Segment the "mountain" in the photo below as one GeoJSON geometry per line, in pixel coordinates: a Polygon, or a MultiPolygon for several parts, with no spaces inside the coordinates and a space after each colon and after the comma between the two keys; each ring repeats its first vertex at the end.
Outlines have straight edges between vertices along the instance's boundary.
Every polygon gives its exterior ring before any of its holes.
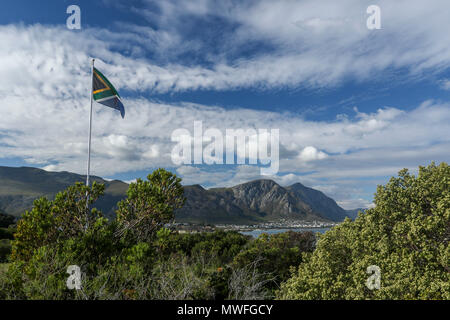
{"type": "Polygon", "coordinates": [[[293,193],[297,195],[297,198],[305,203],[310,207],[312,211],[320,214],[330,220],[335,221],[340,221],[344,220],[347,215],[346,211],[342,208],[332,199],[328,197],[323,193],[319,191],[305,186],[300,183],[298,183],[286,188],[293,193]]]}
{"type": "Polygon", "coordinates": [[[178,211],[176,216],[177,221],[213,223],[246,223],[278,220],[282,218],[297,220],[341,221],[347,216],[346,211],[338,206],[336,202],[319,191],[306,187],[299,183],[284,188],[271,180],[256,180],[229,188],[213,188],[207,190],[198,185],[185,187],[185,195],[187,199],[185,206],[178,211]]]}
{"type": "Polygon", "coordinates": [[[363,213],[368,209],[366,208],[356,208],[358,209],[346,210],[347,216],[354,220],[355,219],[357,218],[359,212],[362,211],[363,213]]]}
{"type": "MultiPolygon", "coordinates": [[[[65,189],[76,182],[86,182],[86,176],[67,172],[49,172],[41,169],[29,167],[8,167],[0,166],[0,211],[16,216],[20,216],[24,211],[31,209],[34,199],[44,196],[53,199],[56,193],[65,189]]],[[[97,201],[96,207],[107,215],[113,215],[115,204],[120,200],[124,198],[125,193],[128,188],[128,184],[118,180],[108,181],[96,176],[92,176],[90,180],[105,184],[105,195],[97,201]]]]}
{"type": "MultiPolygon", "coordinates": [[[[288,219],[309,221],[313,220],[326,221],[342,221],[349,213],[337,205],[335,201],[319,191],[297,183],[288,187],[283,187],[271,180],[262,179],[248,182],[228,188],[217,188],[205,189],[199,185],[185,186],[184,189],[187,200],[185,206],[176,212],[176,221],[181,222],[210,223],[250,223],[288,219]]],[[[66,172],[50,172],[40,169],[28,167],[0,167],[0,211],[19,217],[25,210],[29,210],[32,206],[34,199],[43,196],[53,199],[56,193],[77,182],[84,182],[87,176],[66,172]]],[[[91,180],[105,184],[105,195],[97,201],[96,207],[108,216],[113,216],[116,203],[125,197],[128,184],[117,180],[109,181],[93,176],[91,180]]]]}

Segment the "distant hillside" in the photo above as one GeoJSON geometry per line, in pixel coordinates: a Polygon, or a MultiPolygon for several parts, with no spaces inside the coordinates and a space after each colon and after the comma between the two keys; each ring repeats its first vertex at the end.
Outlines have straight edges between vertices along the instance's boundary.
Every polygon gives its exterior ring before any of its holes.
{"type": "MultiPolygon", "coordinates": [[[[206,223],[247,223],[277,220],[283,218],[309,221],[313,220],[328,221],[342,221],[350,213],[337,205],[335,201],[317,190],[306,187],[299,183],[284,188],[271,180],[257,180],[227,188],[214,188],[207,190],[198,185],[185,186],[185,195],[187,199],[185,206],[176,212],[176,221],[183,222],[206,223]]],[[[40,169],[28,167],[0,167],[0,211],[17,216],[30,209],[34,200],[42,196],[53,199],[56,193],[77,182],[85,182],[86,176],[67,172],[50,172],[40,169]]],[[[114,215],[116,203],[125,197],[128,184],[118,180],[107,181],[99,177],[92,177],[93,181],[105,184],[105,195],[96,202],[96,207],[109,216],[114,215]]]]}
{"type": "Polygon", "coordinates": [[[299,183],[293,185],[289,187],[283,187],[271,180],[256,180],[229,188],[214,188],[207,190],[198,185],[185,187],[185,194],[187,198],[186,204],[177,214],[177,221],[191,221],[211,223],[247,222],[245,223],[281,219],[279,218],[302,220],[341,221],[347,216],[346,211],[338,206],[336,202],[319,191],[306,187],[299,183]]]}
{"type": "MultiPolygon", "coordinates": [[[[6,167],[0,166],[0,211],[16,216],[20,216],[26,210],[31,209],[34,199],[44,196],[53,199],[56,193],[65,189],[76,182],[86,182],[86,176],[67,172],[49,172],[41,169],[29,167],[6,167]]],[[[114,215],[114,207],[117,202],[123,198],[128,187],[126,183],[117,180],[111,181],[107,181],[101,178],[93,176],[91,181],[96,181],[105,184],[105,195],[96,202],[96,207],[107,215],[114,215]]]]}
{"type": "Polygon", "coordinates": [[[347,214],[350,218],[354,220],[356,217],[357,219],[358,214],[360,211],[365,212],[366,208],[356,208],[358,209],[346,210],[347,214]]]}

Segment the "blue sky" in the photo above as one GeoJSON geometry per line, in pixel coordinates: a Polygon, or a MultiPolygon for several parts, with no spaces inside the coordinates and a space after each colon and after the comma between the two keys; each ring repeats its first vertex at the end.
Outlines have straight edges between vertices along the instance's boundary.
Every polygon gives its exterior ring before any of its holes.
{"type": "Polygon", "coordinates": [[[96,175],[128,181],[145,176],[154,168],[165,167],[181,176],[185,184],[198,183],[206,187],[233,185],[261,177],[259,167],[254,165],[175,165],[171,158],[173,131],[182,127],[192,131],[194,121],[202,121],[205,128],[231,129],[244,128],[280,129],[280,169],[276,175],[268,177],[286,186],[298,182],[323,191],[345,208],[365,207],[371,204],[376,187],[405,167],[415,171],[419,165],[450,160],[450,33],[450,4],[446,0],[422,1],[301,0],[295,1],[180,1],[125,0],[65,1],[55,0],[33,1],[3,1],[0,13],[0,103],[0,165],[17,166],[34,166],[53,171],[85,172],[89,99],[89,59],[95,57],[97,66],[114,84],[121,94],[127,112],[124,120],[113,110],[95,104],[94,112],[92,173],[96,175]],[[368,30],[366,7],[376,3],[381,9],[381,30],[368,30]],[[81,30],[68,30],[66,8],[74,3],[81,8],[81,30]]]}

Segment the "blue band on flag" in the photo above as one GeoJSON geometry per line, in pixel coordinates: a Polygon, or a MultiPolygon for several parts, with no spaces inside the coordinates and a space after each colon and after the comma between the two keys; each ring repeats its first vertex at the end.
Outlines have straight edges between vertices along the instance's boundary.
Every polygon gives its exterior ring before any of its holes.
{"type": "Polygon", "coordinates": [[[125,114],[125,110],[123,105],[119,98],[115,96],[113,97],[104,99],[97,101],[99,103],[109,107],[120,111],[122,118],[124,118],[125,114]]]}

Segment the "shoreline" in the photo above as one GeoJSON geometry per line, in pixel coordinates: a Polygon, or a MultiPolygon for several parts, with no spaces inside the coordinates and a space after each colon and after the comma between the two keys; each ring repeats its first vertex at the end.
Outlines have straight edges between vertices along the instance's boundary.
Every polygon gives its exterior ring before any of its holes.
{"type": "Polygon", "coordinates": [[[215,226],[219,229],[222,229],[226,231],[230,231],[249,232],[255,231],[274,230],[278,230],[305,229],[316,229],[331,228],[338,224],[331,225],[329,224],[325,224],[327,225],[315,226],[288,226],[266,227],[244,227],[232,226],[234,227],[226,226],[226,227],[222,225],[220,226],[215,226]]]}
{"type": "Polygon", "coordinates": [[[258,224],[221,224],[211,225],[213,224],[206,225],[190,223],[178,223],[174,225],[175,229],[182,232],[212,232],[218,229],[226,231],[248,232],[270,230],[281,230],[304,229],[316,229],[331,228],[339,224],[334,222],[328,222],[310,221],[306,222],[302,221],[288,221],[278,221],[266,222],[258,224]]]}

